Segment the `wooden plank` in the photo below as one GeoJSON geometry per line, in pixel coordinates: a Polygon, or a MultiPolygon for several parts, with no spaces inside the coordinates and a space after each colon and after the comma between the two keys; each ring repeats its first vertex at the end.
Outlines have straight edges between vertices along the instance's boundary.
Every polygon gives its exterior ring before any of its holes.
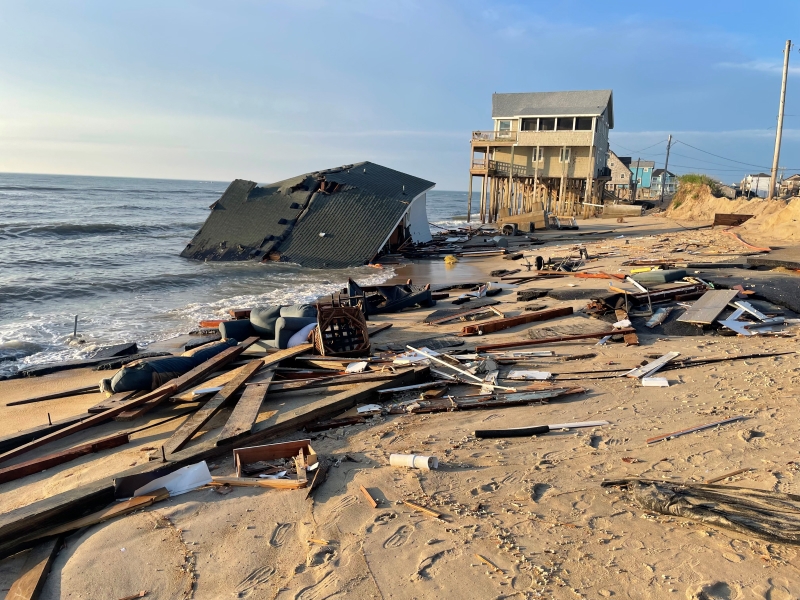
{"type": "MultiPolygon", "coordinates": [[[[251,432],[269,388],[272,377],[256,385],[247,386],[241,397],[236,404],[224,427],[217,438],[216,445],[219,446],[251,432]]],[[[269,373],[274,376],[274,369],[269,373]]]]}
{"type": "Polygon", "coordinates": [[[29,551],[19,576],[12,585],[5,596],[6,600],[36,600],[39,596],[52,564],[53,560],[62,546],[63,540],[60,536],[36,545],[29,551]]]}
{"type": "Polygon", "coordinates": [[[281,458],[293,458],[300,452],[306,450],[311,454],[310,439],[303,439],[301,440],[265,445],[237,448],[233,450],[233,454],[236,468],[237,477],[242,477],[244,466],[251,463],[274,460],[281,458]]]}
{"type": "Polygon", "coordinates": [[[384,323],[368,329],[367,333],[370,338],[380,333],[389,329],[394,325],[390,322],[388,323],[384,323]]]}
{"type": "Polygon", "coordinates": [[[520,325],[539,321],[543,321],[573,314],[573,307],[562,307],[531,312],[522,315],[489,321],[478,324],[468,325],[462,328],[460,336],[481,335],[506,329],[520,325]]]}
{"type": "Polygon", "coordinates": [[[263,364],[261,360],[255,360],[238,369],[235,377],[230,381],[201,408],[185,421],[165,442],[162,446],[164,454],[169,455],[183,448],[191,439],[223,406],[245,383],[252,376],[261,368],[263,364]]]}
{"type": "Polygon", "coordinates": [[[704,324],[709,325],[713,323],[725,309],[729,303],[737,296],[738,290],[709,290],[678,318],[677,321],[698,324],[704,324]]]}
{"type": "Polygon", "coordinates": [[[370,505],[374,508],[378,508],[378,503],[373,497],[367,489],[362,485],[359,486],[361,492],[364,496],[370,505]]]}
{"type": "Polygon", "coordinates": [[[88,417],[88,414],[80,414],[71,417],[37,426],[1,437],[0,438],[0,453],[16,448],[34,440],[74,424],[88,417]]]}
{"type": "Polygon", "coordinates": [[[402,503],[414,510],[426,514],[441,520],[442,515],[436,511],[411,501],[407,500],[403,500],[402,503]]]}
{"type": "Polygon", "coordinates": [[[127,400],[136,396],[140,396],[147,392],[141,391],[127,391],[113,394],[101,402],[88,408],[87,411],[91,414],[101,413],[119,406],[127,400]]]}
{"type": "Polygon", "coordinates": [[[237,487],[255,487],[275,489],[301,489],[307,487],[307,480],[284,479],[252,478],[228,477],[218,477],[214,476],[210,485],[215,486],[222,486],[227,485],[237,487]]]}
{"type": "Polygon", "coordinates": [[[714,220],[712,224],[712,228],[718,225],[725,226],[739,226],[754,216],[755,215],[723,213],[714,213],[714,220]]]}
{"type": "Polygon", "coordinates": [[[74,389],[56,393],[48,394],[9,402],[4,406],[15,406],[62,398],[93,393],[99,393],[99,389],[97,385],[93,385],[74,389]]]}
{"type": "Polygon", "coordinates": [[[192,385],[220,366],[240,353],[248,346],[260,339],[253,336],[238,346],[233,347],[206,361],[182,376],[168,382],[157,389],[142,396],[125,401],[117,407],[89,417],[71,425],[13,449],[0,454],[0,463],[42,446],[52,441],[64,438],[71,434],[103,423],[131,409],[144,404],[153,399],[161,400],[192,385]],[[228,354],[228,350],[237,352],[228,354]]]}
{"type": "MultiPolygon", "coordinates": [[[[166,466],[185,466],[226,454],[233,450],[233,444],[217,447],[212,441],[198,444],[175,453],[167,463],[155,462],[144,463],[115,474],[48,497],[28,505],[17,508],[0,515],[0,559],[27,548],[22,536],[29,531],[49,527],[81,514],[87,510],[94,510],[114,500],[113,478],[152,472],[166,466]]],[[[237,441],[236,445],[255,445],[300,429],[306,424],[337,415],[357,404],[372,401],[377,391],[386,387],[394,387],[416,383],[429,379],[430,369],[425,366],[399,374],[394,380],[365,383],[331,396],[304,405],[292,410],[279,411],[256,425],[255,431],[245,438],[237,441]]]]}
{"type": "MultiPolygon", "coordinates": [[[[346,375],[341,375],[325,378],[312,380],[286,381],[272,382],[269,389],[270,394],[300,390],[335,386],[348,385],[393,379],[398,373],[406,371],[414,367],[397,368],[394,372],[388,369],[384,371],[366,372],[358,374],[346,375]]],[[[250,382],[245,385],[249,386],[261,384],[259,380],[258,382],[250,382]]]]}
{"type": "Polygon", "coordinates": [[[664,441],[690,433],[695,432],[736,421],[745,419],[747,417],[741,416],[737,416],[711,423],[693,427],[677,431],[647,439],[645,443],[650,444],[655,443],[660,441],[664,441]]]}
{"type": "Polygon", "coordinates": [[[632,378],[637,378],[650,376],[662,368],[668,363],[678,357],[681,354],[678,352],[670,352],[645,365],[638,367],[622,375],[632,378]]]}
{"type": "Polygon", "coordinates": [[[0,463],[16,457],[48,443],[68,436],[76,432],[104,423],[131,406],[135,406],[155,397],[167,397],[176,391],[175,384],[171,382],[139,398],[129,400],[117,408],[91,416],[76,423],[13,449],[0,454],[0,463]]]}
{"type": "Polygon", "coordinates": [[[622,335],[636,331],[632,328],[623,328],[619,329],[585,334],[536,339],[534,340],[523,340],[512,342],[489,344],[476,347],[475,351],[479,353],[499,349],[521,347],[550,343],[566,342],[576,340],[595,338],[601,338],[610,335],[622,335]]]}
{"type": "Polygon", "coordinates": [[[0,483],[5,483],[74,460],[82,456],[117,447],[129,443],[129,432],[121,432],[95,441],[70,448],[38,458],[0,469],[0,483]]]}
{"type": "MultiPolygon", "coordinates": [[[[182,391],[202,380],[209,374],[219,369],[232,361],[249,347],[261,339],[254,335],[233,347],[227,349],[199,365],[185,374],[173,380],[177,391],[182,391]]],[[[141,403],[134,409],[122,411],[114,418],[119,421],[128,421],[138,419],[163,401],[166,397],[160,396],[141,403]]]]}

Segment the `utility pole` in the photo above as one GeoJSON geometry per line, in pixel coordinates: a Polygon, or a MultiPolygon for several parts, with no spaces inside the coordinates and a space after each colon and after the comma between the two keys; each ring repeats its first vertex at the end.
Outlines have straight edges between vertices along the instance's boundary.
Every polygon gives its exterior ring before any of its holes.
{"type": "Polygon", "coordinates": [[[668,164],[672,137],[669,133],[668,140],[664,172],[662,175],[661,186],[661,195],[659,204],[663,204],[665,187],[668,170],[668,164]]]}
{"type": "Polygon", "coordinates": [[[632,175],[631,196],[630,200],[632,204],[637,198],[638,192],[638,179],[640,162],[640,158],[637,158],[636,164],[636,168],[632,175]]]}
{"type": "Polygon", "coordinates": [[[774,198],[777,181],[777,174],[781,144],[782,130],[783,124],[786,89],[789,61],[789,56],[791,48],[791,40],[787,40],[784,53],[784,60],[779,108],[775,147],[770,180],[770,187],[767,198],[769,200],[774,198]]]}

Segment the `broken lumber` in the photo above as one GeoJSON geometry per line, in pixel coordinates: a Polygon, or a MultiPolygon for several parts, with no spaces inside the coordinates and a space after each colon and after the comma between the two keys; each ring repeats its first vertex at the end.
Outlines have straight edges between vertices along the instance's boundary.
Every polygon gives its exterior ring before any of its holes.
{"type": "Polygon", "coordinates": [[[262,360],[256,360],[238,369],[237,375],[218,392],[200,409],[185,421],[166,441],[162,446],[163,454],[169,455],[183,448],[191,439],[223,406],[245,383],[251,377],[262,367],[262,360]]]}
{"type": "Polygon", "coordinates": [[[43,395],[10,402],[4,406],[15,406],[68,397],[93,393],[99,393],[98,385],[94,385],[65,391],[61,392],[43,395]]]}
{"type": "Polygon", "coordinates": [[[548,309],[532,312],[514,317],[504,318],[463,327],[459,336],[482,335],[533,322],[548,320],[569,315],[573,313],[573,307],[562,307],[558,308],[548,309]]]}
{"type": "MultiPolygon", "coordinates": [[[[250,432],[258,416],[260,409],[269,389],[272,377],[255,385],[247,386],[241,397],[238,401],[216,441],[217,446],[224,444],[250,432]]],[[[274,376],[274,369],[269,372],[274,376]]]]}
{"type": "Polygon", "coordinates": [[[644,378],[652,375],[662,368],[668,363],[678,357],[681,354],[678,352],[670,352],[653,361],[621,375],[624,375],[631,378],[644,378]]]}
{"type": "Polygon", "coordinates": [[[738,290],[709,290],[688,309],[683,314],[678,317],[677,321],[698,324],[711,325],[725,309],[728,305],[738,294],[738,290]]]}
{"type": "Polygon", "coordinates": [[[714,422],[677,431],[662,435],[647,439],[645,443],[650,444],[667,440],[691,433],[715,427],[721,425],[745,419],[747,417],[741,416],[736,416],[730,418],[721,420],[714,422]]]}
{"type": "Polygon", "coordinates": [[[367,489],[362,485],[359,486],[361,492],[364,496],[370,505],[374,508],[378,508],[378,503],[373,497],[367,489]]]}
{"type": "Polygon", "coordinates": [[[606,336],[621,335],[629,333],[635,333],[635,329],[631,328],[620,329],[576,335],[566,336],[561,336],[531,340],[522,340],[514,342],[509,342],[483,345],[476,347],[475,351],[479,353],[500,349],[518,347],[523,347],[541,344],[563,342],[594,338],[601,338],[606,336]]]}
{"type": "Polygon", "coordinates": [[[83,456],[129,443],[129,432],[121,432],[95,441],[70,448],[38,458],[0,469],[0,484],[15,480],[28,475],[36,473],[73,460],[83,456]]]}
{"type": "Polygon", "coordinates": [[[295,479],[280,479],[258,478],[236,477],[218,477],[214,476],[210,485],[215,486],[222,486],[227,485],[235,487],[255,487],[275,489],[301,489],[306,487],[308,483],[306,479],[299,480],[295,479]]]}
{"type": "MultiPolygon", "coordinates": [[[[48,497],[0,515],[0,559],[30,547],[22,541],[22,536],[29,531],[51,527],[82,514],[87,510],[95,510],[114,501],[114,478],[147,473],[167,467],[181,467],[227,454],[234,449],[234,444],[216,447],[214,440],[202,441],[171,456],[166,463],[147,462],[118,473],[48,497]]],[[[357,404],[371,401],[379,389],[413,384],[430,379],[430,369],[425,366],[399,374],[394,380],[365,383],[331,396],[295,408],[278,411],[256,424],[255,430],[251,434],[236,442],[236,446],[260,443],[299,429],[307,424],[339,414],[357,404]]]]}
{"type": "Polygon", "coordinates": [[[50,569],[53,560],[64,542],[61,536],[38,544],[29,551],[22,568],[20,576],[13,583],[6,596],[6,600],[36,600],[39,596],[50,569]]]}

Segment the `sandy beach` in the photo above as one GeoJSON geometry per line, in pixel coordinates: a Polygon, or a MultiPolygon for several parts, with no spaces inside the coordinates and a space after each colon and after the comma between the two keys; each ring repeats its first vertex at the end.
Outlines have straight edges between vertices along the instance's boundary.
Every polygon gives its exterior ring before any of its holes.
{"type": "MultiPolygon", "coordinates": [[[[554,381],[584,388],[585,392],[530,405],[486,410],[376,416],[363,423],[318,433],[288,432],[282,440],[310,438],[317,454],[333,459],[328,478],[310,500],[305,491],[234,488],[225,495],[208,486],[155,504],[138,512],[81,530],[67,538],[44,585],[40,598],[120,599],[147,590],[149,598],[322,600],[336,598],[558,598],[652,598],[789,600],[798,597],[800,574],[797,546],[768,542],[723,528],[644,510],[620,487],[601,487],[601,481],[631,477],[698,483],[742,468],[747,470],[718,484],[798,494],[795,413],[799,383],[794,355],[726,362],[665,372],[671,387],[642,387],[638,380],[614,375],[640,365],[646,357],[676,351],[685,359],[796,351],[796,328],[790,325],[784,337],[665,336],[639,327],[639,347],[612,342],[598,347],[595,339],[543,345],[554,356],[533,358],[525,366],[558,374],[554,381]],[[608,425],[525,438],[475,439],[473,431],[603,419],[608,425]],[[391,452],[437,456],[440,468],[429,471],[389,467],[391,452]],[[745,419],[655,444],[644,442],[650,437],[735,416],[745,419]],[[441,513],[441,519],[411,509],[405,499],[441,513]],[[367,504],[360,485],[378,501],[378,509],[367,504]]],[[[526,256],[562,256],[580,242],[597,259],[585,265],[591,272],[628,273],[621,263],[631,257],[657,258],[686,243],[699,243],[697,262],[736,258],[749,249],[719,232],[659,217],[645,217],[620,223],[604,220],[580,221],[580,232],[541,232],[546,244],[525,249],[526,256]]],[[[100,452],[0,486],[0,514],[145,463],[182,420],[177,419],[133,435],[127,446],[100,452]]],[[[496,296],[506,316],[522,314],[527,304],[573,307],[574,315],[465,339],[459,353],[483,344],[528,338],[528,330],[588,330],[599,322],[582,312],[593,291],[608,287],[608,280],[565,278],[523,284],[516,289],[573,289],[576,299],[560,301],[547,297],[528,303],[517,302],[515,288],[496,296]]],[[[463,259],[450,268],[442,261],[423,261],[397,269],[397,281],[438,284],[496,280],[487,274],[494,269],[524,268],[519,263],[493,258],[463,259]]],[[[104,398],[98,393],[0,409],[0,436],[61,419],[81,413],[104,398]]],[[[433,327],[422,322],[432,308],[371,317],[371,326],[390,321],[394,326],[371,340],[378,346],[459,333],[462,321],[433,327]]],[[[33,379],[0,380],[2,402],[94,384],[107,374],[81,369],[33,379]]],[[[166,403],[133,423],[110,422],[38,449],[9,464],[166,419],[187,409],[187,405],[166,403]]],[[[259,421],[336,393],[330,388],[283,393],[262,405],[259,421]]],[[[26,560],[25,552],[0,561],[0,598],[4,597],[26,560]]],[[[230,408],[212,419],[188,446],[201,443],[225,424],[230,408]]],[[[208,460],[213,476],[236,472],[231,455],[208,460]]],[[[727,269],[731,285],[749,283],[750,271],[727,269]]],[[[451,386],[453,396],[471,393],[470,386],[451,386]]],[[[435,308],[448,308],[456,293],[435,308]]],[[[768,236],[748,242],[770,244],[768,236]]]]}

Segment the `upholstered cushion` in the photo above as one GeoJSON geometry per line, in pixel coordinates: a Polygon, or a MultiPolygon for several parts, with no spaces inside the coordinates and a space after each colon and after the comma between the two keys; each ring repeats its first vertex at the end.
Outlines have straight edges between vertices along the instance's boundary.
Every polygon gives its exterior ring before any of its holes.
{"type": "Polygon", "coordinates": [[[275,335],[275,322],[281,315],[281,306],[263,306],[251,310],[250,318],[250,322],[253,328],[262,338],[269,339],[274,339],[275,335]]]}

